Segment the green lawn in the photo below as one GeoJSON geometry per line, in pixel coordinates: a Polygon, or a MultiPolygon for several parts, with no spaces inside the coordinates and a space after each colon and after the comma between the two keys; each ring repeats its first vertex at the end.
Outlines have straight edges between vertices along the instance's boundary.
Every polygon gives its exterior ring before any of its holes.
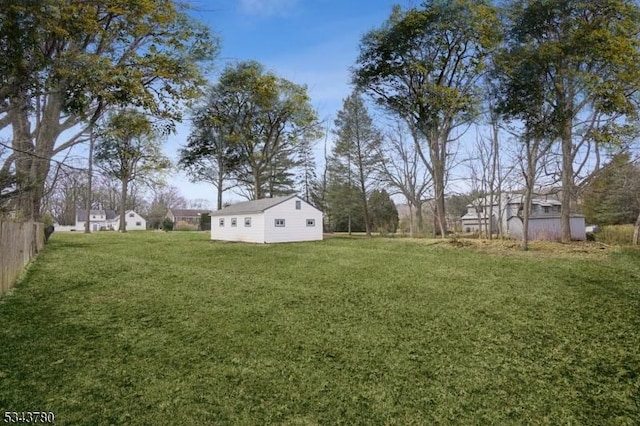
{"type": "Polygon", "coordinates": [[[330,239],[323,242],[271,245],[248,245],[208,241],[206,233],[56,234],[13,292],[0,300],[0,416],[6,411],[53,411],[57,424],[188,424],[494,424],[640,424],[640,251],[622,250],[599,256],[536,254],[488,250],[404,239],[330,239]]]}

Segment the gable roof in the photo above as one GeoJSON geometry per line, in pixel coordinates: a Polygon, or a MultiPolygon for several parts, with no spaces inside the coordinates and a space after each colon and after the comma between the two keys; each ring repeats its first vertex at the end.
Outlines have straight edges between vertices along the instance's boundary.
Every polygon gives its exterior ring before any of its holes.
{"type": "Polygon", "coordinates": [[[170,211],[174,216],[175,217],[194,217],[194,218],[204,213],[208,213],[211,211],[204,209],[171,209],[167,210],[170,211]]]}
{"type": "MultiPolygon", "coordinates": [[[[136,217],[141,219],[142,220],[146,221],[146,219],[135,211],[133,210],[126,210],[125,215],[125,217],[131,217],[130,214],[134,214],[135,216],[136,217]]],[[[116,212],[114,211],[116,214],[114,218],[113,219],[117,222],[119,222],[120,218],[120,216],[119,212],[116,212]]]]}
{"type": "MultiPolygon", "coordinates": [[[[90,210],[90,215],[104,215],[106,220],[111,220],[115,219],[118,215],[115,210],[90,210]]],[[[86,221],[87,215],[87,211],[84,209],[76,209],[77,221],[86,221]]]]}
{"type": "Polygon", "coordinates": [[[211,213],[211,216],[219,216],[237,214],[244,214],[261,213],[268,209],[293,198],[298,198],[296,194],[290,194],[292,195],[270,198],[266,198],[237,203],[224,208],[215,212],[211,213]]]}

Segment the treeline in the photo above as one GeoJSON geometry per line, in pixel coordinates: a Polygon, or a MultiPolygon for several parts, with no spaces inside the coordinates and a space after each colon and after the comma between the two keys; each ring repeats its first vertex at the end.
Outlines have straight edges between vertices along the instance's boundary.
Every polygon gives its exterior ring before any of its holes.
{"type": "Polygon", "coordinates": [[[516,188],[525,194],[525,224],[531,200],[540,186],[557,186],[561,204],[562,240],[570,240],[570,213],[578,207],[609,154],[628,151],[637,136],[638,89],[640,84],[640,10],[635,2],[622,0],[587,2],[573,0],[493,2],[476,0],[464,0],[452,2],[426,1],[415,7],[394,7],[388,20],[362,37],[359,54],[351,71],[354,91],[345,101],[333,124],[334,146],[325,156],[324,169],[314,177],[309,144],[317,137],[318,125],[301,88],[264,71],[259,64],[249,62],[227,66],[204,106],[197,111],[193,134],[180,160],[196,180],[208,176],[222,194],[232,187],[244,191],[252,199],[297,189],[326,212],[330,228],[349,229],[357,212],[359,226],[369,233],[372,225],[370,198],[374,190],[384,189],[406,199],[418,230],[425,228],[422,215],[426,203],[433,219],[431,228],[436,235],[445,235],[450,227],[447,205],[456,181],[464,179],[467,190],[490,197],[492,205],[503,191],[516,188]],[[374,127],[364,99],[370,99],[386,121],[374,127]],[[462,134],[477,133],[475,146],[467,147],[468,157],[460,156],[462,134]],[[468,172],[463,177],[453,175],[463,167],[468,172]],[[294,185],[293,170],[298,170],[298,185],[294,185]]]}
{"type": "MultiPolygon", "coordinates": [[[[525,224],[531,199],[540,186],[557,186],[561,204],[562,240],[570,240],[570,213],[583,205],[589,212],[587,198],[599,180],[626,188],[620,179],[602,177],[604,165],[630,151],[638,135],[638,97],[640,81],[640,7],[632,0],[533,0],[494,2],[484,0],[424,1],[412,7],[395,6],[387,19],[362,37],[351,71],[353,93],[346,98],[333,123],[320,123],[304,86],[288,81],[251,60],[227,65],[213,85],[204,84],[203,65],[213,60],[219,47],[209,31],[191,18],[184,4],[166,0],[132,0],[125,9],[118,1],[73,0],[52,5],[48,3],[11,4],[0,11],[0,48],[3,55],[0,72],[0,128],[11,128],[14,136],[2,154],[0,206],[28,220],[40,216],[53,157],[87,141],[97,125],[103,125],[102,149],[96,144],[96,158],[120,184],[124,206],[129,183],[135,186],[121,160],[147,136],[167,134],[182,117],[182,106],[197,101],[191,110],[192,132],[180,155],[180,163],[195,180],[211,182],[218,190],[218,208],[229,189],[248,198],[270,197],[296,190],[325,211],[331,229],[348,229],[355,224],[370,233],[376,226],[376,197],[404,197],[411,213],[411,230],[429,230],[444,237],[451,229],[450,206],[454,192],[472,192],[494,200],[509,188],[523,191],[525,224]],[[137,135],[117,130],[118,114],[143,114],[151,128],[137,135]],[[321,139],[325,139],[325,157],[318,168],[314,156],[321,139]]],[[[612,203],[614,197],[600,197],[595,204],[612,203]]],[[[151,163],[162,167],[162,157],[151,163]]]]}

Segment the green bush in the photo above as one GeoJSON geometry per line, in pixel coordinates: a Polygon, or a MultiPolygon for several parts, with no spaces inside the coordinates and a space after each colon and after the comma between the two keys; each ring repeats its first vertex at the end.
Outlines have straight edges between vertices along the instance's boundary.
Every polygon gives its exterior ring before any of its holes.
{"type": "Polygon", "coordinates": [[[612,225],[602,226],[600,230],[596,234],[596,240],[605,244],[626,245],[631,245],[634,231],[634,225],[630,224],[623,225],[612,225]]]}
{"type": "Polygon", "coordinates": [[[174,225],[172,221],[168,218],[165,218],[162,223],[162,229],[165,231],[172,231],[174,227],[174,225]]]}

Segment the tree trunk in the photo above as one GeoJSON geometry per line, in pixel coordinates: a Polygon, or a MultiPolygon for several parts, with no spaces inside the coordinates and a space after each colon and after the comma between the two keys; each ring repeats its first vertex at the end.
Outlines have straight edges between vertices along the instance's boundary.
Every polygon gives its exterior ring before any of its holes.
{"type": "MultiPolygon", "coordinates": [[[[561,177],[562,185],[561,214],[561,238],[562,242],[571,242],[570,216],[570,212],[572,196],[574,191],[573,150],[572,129],[573,121],[573,100],[575,96],[573,84],[569,80],[566,85],[562,82],[559,89],[558,98],[558,107],[562,115],[562,121],[560,124],[560,133],[562,157],[562,173],[561,177]]],[[[565,78],[564,72],[561,70],[560,75],[565,78]]]]}
{"type": "Polygon", "coordinates": [[[254,169],[254,183],[255,187],[254,192],[254,199],[256,200],[260,199],[264,197],[262,185],[262,181],[260,173],[260,171],[256,169],[254,169]]]}
{"type": "Polygon", "coordinates": [[[363,206],[364,213],[365,227],[366,235],[370,237],[371,235],[371,227],[369,209],[366,191],[365,188],[365,184],[363,180],[360,181],[361,190],[361,194],[363,206]]]}
{"type": "Polygon", "coordinates": [[[568,137],[563,131],[562,144],[562,161],[563,165],[562,172],[562,187],[561,210],[561,238],[562,242],[567,242],[571,241],[570,217],[570,211],[573,188],[573,171],[572,150],[571,129],[569,128],[568,137]]]}
{"type": "Polygon", "coordinates": [[[640,243],[640,214],[639,214],[635,224],[633,238],[633,244],[635,245],[639,245],[640,243]]]}
{"type": "Polygon", "coordinates": [[[415,204],[415,217],[416,221],[415,228],[415,232],[419,235],[421,234],[424,228],[424,221],[422,213],[423,203],[420,201],[416,201],[415,204]]]}
{"type": "MultiPolygon", "coordinates": [[[[496,200],[496,195],[499,199],[500,182],[496,182],[496,175],[498,174],[499,162],[499,129],[496,116],[492,111],[491,118],[492,137],[491,144],[491,157],[490,180],[490,199],[488,216],[489,220],[488,231],[488,239],[492,241],[494,230],[493,222],[494,208],[494,204],[496,200]]],[[[498,203],[499,208],[500,210],[500,204],[498,203]]]]}
{"type": "Polygon", "coordinates": [[[522,219],[523,225],[523,233],[521,243],[521,251],[528,251],[528,244],[529,240],[528,235],[529,228],[530,204],[531,191],[527,187],[526,192],[524,199],[523,208],[523,215],[522,219]]]}
{"type": "Polygon", "coordinates": [[[222,168],[219,163],[218,167],[217,186],[217,210],[221,210],[222,208],[223,193],[224,175],[222,168]]]}
{"type": "Polygon", "coordinates": [[[121,195],[120,214],[120,218],[119,231],[124,233],[126,230],[126,205],[127,195],[128,183],[128,179],[121,179],[121,195]]]}
{"type": "Polygon", "coordinates": [[[408,202],[409,214],[409,231],[410,237],[413,237],[414,235],[414,219],[413,206],[411,202],[408,202]]]}
{"type": "Polygon", "coordinates": [[[94,144],[93,133],[93,129],[91,129],[90,139],[89,144],[89,160],[88,164],[87,187],[87,191],[85,205],[86,213],[87,215],[85,223],[84,233],[91,233],[90,224],[90,212],[92,205],[92,178],[93,156],[93,148],[94,144]]]}
{"type": "Polygon", "coordinates": [[[531,210],[531,204],[536,176],[536,167],[538,160],[540,141],[536,140],[528,140],[526,146],[527,154],[526,163],[525,190],[525,194],[523,202],[523,213],[522,217],[523,227],[523,232],[521,244],[521,249],[524,251],[528,250],[528,246],[529,238],[528,234],[529,230],[529,222],[531,210]]]}
{"type": "Polygon", "coordinates": [[[446,145],[440,146],[438,134],[434,132],[431,137],[430,146],[430,152],[432,171],[432,176],[435,195],[435,200],[434,216],[435,226],[434,233],[442,238],[446,238],[447,227],[446,223],[445,210],[445,164],[446,156],[443,157],[443,153],[446,152],[446,145]]]}
{"type": "MultiPolygon", "coordinates": [[[[12,139],[12,146],[16,155],[15,164],[15,169],[18,180],[19,195],[17,202],[17,215],[24,220],[39,220],[41,216],[41,205],[44,194],[45,181],[50,169],[50,161],[54,154],[55,143],[61,132],[60,125],[57,120],[43,120],[35,125],[35,131],[31,131],[32,124],[29,118],[29,113],[32,107],[30,97],[25,93],[11,99],[8,114],[13,132],[12,139]]],[[[48,117],[60,117],[62,105],[61,97],[52,94],[48,97],[46,105],[42,114],[48,117]]]]}

